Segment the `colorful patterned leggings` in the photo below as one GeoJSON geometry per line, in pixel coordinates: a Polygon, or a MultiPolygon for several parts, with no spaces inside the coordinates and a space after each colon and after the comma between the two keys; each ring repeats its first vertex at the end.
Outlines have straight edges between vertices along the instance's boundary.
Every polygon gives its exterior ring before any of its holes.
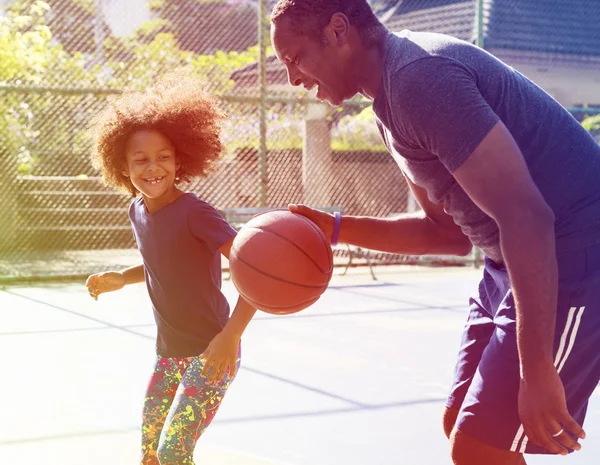
{"type": "MultiPolygon", "coordinates": [[[[209,385],[201,375],[203,363],[200,357],[180,358],[167,358],[159,356],[156,361],[154,372],[150,380],[144,403],[142,430],[142,465],[194,465],[193,452],[198,439],[212,421],[228,388],[233,380],[227,377],[216,385],[209,385]]],[[[237,365],[239,369],[240,358],[238,353],[237,365]]]]}

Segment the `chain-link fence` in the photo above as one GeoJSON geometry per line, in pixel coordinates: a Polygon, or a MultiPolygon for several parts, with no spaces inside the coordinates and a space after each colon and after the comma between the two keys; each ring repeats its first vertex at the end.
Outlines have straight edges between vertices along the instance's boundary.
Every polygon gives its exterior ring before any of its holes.
{"type": "MultiPolygon", "coordinates": [[[[0,25],[0,181],[3,211],[0,217],[0,275],[1,279],[67,277],[132,265],[139,262],[126,212],[130,198],[104,186],[89,162],[90,142],[85,138],[87,125],[109,96],[127,87],[145,88],[161,74],[183,66],[207,80],[229,114],[222,135],[226,150],[218,172],[186,187],[218,208],[279,207],[292,203],[342,206],[347,214],[388,216],[415,208],[401,174],[381,143],[368,103],[356,99],[334,110],[289,87],[284,67],[275,59],[269,47],[267,18],[273,2],[262,0],[229,1],[111,0],[4,0],[4,13],[0,25]]],[[[448,33],[483,46],[537,80],[581,119],[595,111],[594,103],[600,103],[600,84],[596,78],[600,65],[600,40],[597,27],[600,11],[594,1],[552,0],[548,3],[531,0],[487,1],[431,0],[393,1],[371,1],[382,21],[393,31],[406,28],[448,33]],[[561,29],[568,40],[542,38],[550,20],[560,21],[563,5],[582,21],[595,21],[595,26],[561,29]]],[[[405,257],[393,257],[396,262],[410,261],[405,257]]],[[[588,121],[591,131],[600,124],[588,121]]]]}

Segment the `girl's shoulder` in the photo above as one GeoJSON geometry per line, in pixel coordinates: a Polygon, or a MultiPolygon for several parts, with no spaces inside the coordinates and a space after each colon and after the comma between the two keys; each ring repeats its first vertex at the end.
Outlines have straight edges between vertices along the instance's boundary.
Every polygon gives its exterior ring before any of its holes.
{"type": "Polygon", "coordinates": [[[187,192],[182,195],[182,197],[185,197],[188,207],[196,211],[200,211],[217,212],[217,209],[211,205],[211,204],[200,198],[194,193],[187,192]]]}
{"type": "Polygon", "coordinates": [[[134,217],[136,212],[143,212],[144,205],[142,196],[141,195],[136,197],[130,202],[128,210],[128,214],[130,218],[134,217]]]}

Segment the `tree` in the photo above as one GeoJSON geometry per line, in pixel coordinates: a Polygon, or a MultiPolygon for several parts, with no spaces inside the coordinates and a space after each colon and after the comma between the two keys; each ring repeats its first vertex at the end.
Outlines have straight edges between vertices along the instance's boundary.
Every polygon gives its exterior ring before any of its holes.
{"type": "Polygon", "coordinates": [[[90,87],[98,85],[98,68],[87,69],[86,60],[82,53],[77,52],[70,54],[59,44],[53,42],[51,31],[45,20],[51,6],[41,1],[31,2],[17,2],[12,5],[5,17],[0,18],[0,59],[4,65],[0,69],[0,80],[5,86],[0,104],[0,112],[7,117],[0,120],[0,150],[6,169],[23,174],[29,173],[39,154],[51,147],[59,147],[63,150],[70,149],[75,136],[84,122],[85,105],[81,104],[84,97],[64,94],[46,94],[39,92],[21,92],[18,87],[32,87],[62,83],[90,87]]]}
{"type": "Polygon", "coordinates": [[[223,0],[180,0],[176,2],[165,0],[155,0],[150,3],[151,11],[162,20],[161,27],[157,29],[158,33],[165,32],[173,34],[178,45],[182,50],[191,51],[197,54],[212,54],[220,50],[234,51],[241,52],[258,43],[258,23],[256,6],[249,2],[231,2],[223,0]]]}
{"type": "Polygon", "coordinates": [[[372,106],[368,106],[359,113],[355,115],[346,115],[341,118],[338,123],[332,130],[332,148],[335,150],[378,151],[386,151],[380,135],[374,122],[375,118],[372,106]]]}
{"type": "Polygon", "coordinates": [[[583,127],[590,132],[597,142],[600,144],[600,113],[596,115],[588,117],[582,122],[583,127]]]}
{"type": "MultiPolygon", "coordinates": [[[[96,4],[94,0],[45,0],[46,7],[44,15],[46,25],[52,32],[53,39],[62,45],[63,49],[70,53],[78,52],[92,54],[96,51],[97,41],[101,41],[110,34],[110,30],[104,19],[103,15],[96,15],[96,4]]],[[[7,9],[13,12],[23,12],[41,2],[34,0],[14,0],[7,9]]]]}

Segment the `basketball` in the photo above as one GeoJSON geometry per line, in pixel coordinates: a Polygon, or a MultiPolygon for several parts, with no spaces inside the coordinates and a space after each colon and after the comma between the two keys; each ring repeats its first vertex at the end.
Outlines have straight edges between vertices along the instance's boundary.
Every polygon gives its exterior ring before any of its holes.
{"type": "Polygon", "coordinates": [[[332,275],[333,267],[333,257],[331,247],[323,232],[311,221],[304,216],[284,210],[276,210],[257,215],[242,227],[232,244],[229,261],[231,278],[241,296],[258,309],[271,314],[288,314],[297,312],[308,307],[318,300],[327,287],[332,275]]]}

